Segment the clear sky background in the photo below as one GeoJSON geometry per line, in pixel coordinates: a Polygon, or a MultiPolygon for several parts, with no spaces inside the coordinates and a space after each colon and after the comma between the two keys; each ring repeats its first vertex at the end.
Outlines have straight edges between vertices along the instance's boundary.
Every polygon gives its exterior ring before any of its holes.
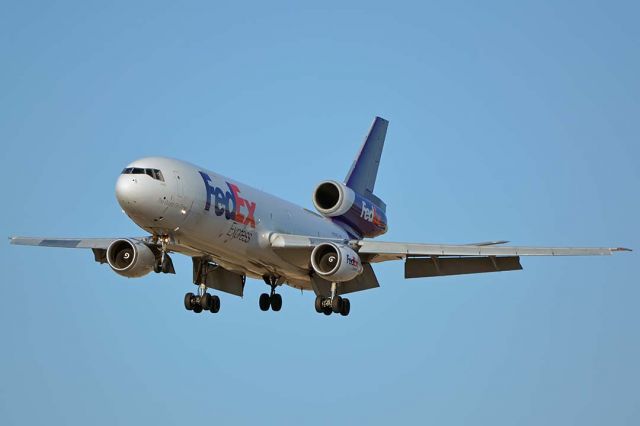
{"type": "MultiPolygon", "coordinates": [[[[321,179],[343,179],[375,114],[391,120],[376,191],[387,203],[390,229],[384,240],[461,243],[504,238],[521,245],[628,246],[640,250],[640,145],[640,39],[638,2],[351,2],[316,2],[313,6],[275,2],[136,2],[13,2],[1,2],[0,18],[0,142],[2,147],[0,235],[89,236],[133,236],[142,232],[122,214],[113,194],[117,175],[129,161],[149,154],[183,158],[311,208],[311,191],[321,179]]],[[[278,313],[259,311],[257,296],[268,288],[261,282],[249,280],[244,299],[222,294],[221,314],[197,315],[183,310],[183,293],[192,291],[190,259],[174,256],[177,275],[151,275],[131,281],[94,262],[91,251],[0,246],[0,422],[4,424],[328,424],[538,424],[640,425],[640,335],[638,251],[609,257],[523,259],[524,271],[404,281],[402,262],[375,266],[382,288],[353,295],[350,317],[316,315],[312,295],[283,287],[284,308],[278,313]]]]}

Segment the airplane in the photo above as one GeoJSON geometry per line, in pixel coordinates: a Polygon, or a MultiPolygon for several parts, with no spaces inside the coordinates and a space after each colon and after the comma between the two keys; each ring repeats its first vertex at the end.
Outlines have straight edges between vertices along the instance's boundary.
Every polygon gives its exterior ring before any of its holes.
{"type": "Polygon", "coordinates": [[[520,247],[503,245],[508,241],[492,241],[470,244],[423,244],[379,241],[374,239],[388,231],[385,203],[373,193],[389,121],[376,116],[344,181],[324,180],[313,190],[312,201],[317,213],[201,167],[172,158],[152,157],[139,159],[126,166],[117,179],[115,193],[118,203],[129,218],[149,234],[141,237],[95,238],[52,238],[10,237],[10,244],[53,247],[91,249],[96,262],[105,263],[116,273],[129,278],[141,277],[149,273],[175,273],[171,255],[177,253],[192,257],[193,282],[197,287],[197,293],[187,292],[184,298],[184,306],[188,311],[217,313],[220,309],[220,297],[209,293],[209,289],[243,297],[247,277],[264,280],[271,290],[260,295],[258,302],[261,311],[281,311],[283,299],[276,289],[283,285],[315,293],[315,311],[321,314],[349,316],[351,303],[344,295],[380,287],[373,268],[374,263],[396,260],[405,261],[404,278],[433,277],[466,274],[521,270],[520,256],[568,256],[609,255],[627,248],[520,247]]]}

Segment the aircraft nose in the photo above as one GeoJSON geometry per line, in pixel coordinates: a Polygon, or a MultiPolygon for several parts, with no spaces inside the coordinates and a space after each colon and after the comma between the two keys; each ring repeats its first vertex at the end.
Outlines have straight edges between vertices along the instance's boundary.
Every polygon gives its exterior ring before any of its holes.
{"type": "Polygon", "coordinates": [[[126,208],[130,206],[135,204],[135,195],[137,182],[134,177],[129,176],[121,175],[118,179],[116,183],[115,193],[118,201],[122,208],[126,210],[126,208]]]}
{"type": "Polygon", "coordinates": [[[146,175],[138,175],[124,174],[120,175],[116,183],[115,194],[119,204],[127,214],[137,215],[146,215],[153,201],[150,197],[149,187],[145,189],[145,185],[140,177],[146,175]]]}

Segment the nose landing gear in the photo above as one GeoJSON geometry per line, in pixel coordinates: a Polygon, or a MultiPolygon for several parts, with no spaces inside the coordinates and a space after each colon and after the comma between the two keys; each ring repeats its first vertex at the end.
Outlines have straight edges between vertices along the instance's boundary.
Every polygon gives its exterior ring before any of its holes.
{"type": "Polygon", "coordinates": [[[269,294],[265,293],[261,294],[259,300],[259,306],[262,311],[266,311],[270,308],[276,312],[281,310],[282,304],[282,299],[281,295],[275,292],[277,286],[281,284],[279,281],[279,277],[273,276],[264,276],[263,278],[265,282],[272,288],[269,294]]]}
{"type": "Polygon", "coordinates": [[[167,247],[169,242],[169,237],[159,237],[159,242],[161,246],[159,259],[157,259],[157,262],[154,266],[154,273],[170,273],[175,274],[175,270],[171,259],[167,252],[168,251],[167,247]]]}

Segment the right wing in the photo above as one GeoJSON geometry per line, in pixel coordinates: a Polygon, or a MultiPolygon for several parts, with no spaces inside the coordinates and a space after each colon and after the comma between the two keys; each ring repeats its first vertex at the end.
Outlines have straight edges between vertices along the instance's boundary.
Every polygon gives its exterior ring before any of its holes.
{"type": "MultiPolygon", "coordinates": [[[[34,237],[10,237],[10,243],[16,245],[22,245],[48,247],[71,248],[107,249],[112,242],[117,240],[120,238],[56,238],[34,237]]],[[[143,242],[147,242],[148,238],[144,237],[145,238],[131,238],[131,239],[143,242]]]]}
{"type": "Polygon", "coordinates": [[[111,243],[120,239],[128,239],[149,245],[153,244],[150,237],[125,238],[57,238],[35,237],[10,237],[10,244],[17,245],[63,248],[68,248],[91,249],[93,252],[95,261],[102,264],[107,263],[106,254],[108,248],[111,243]]]}

